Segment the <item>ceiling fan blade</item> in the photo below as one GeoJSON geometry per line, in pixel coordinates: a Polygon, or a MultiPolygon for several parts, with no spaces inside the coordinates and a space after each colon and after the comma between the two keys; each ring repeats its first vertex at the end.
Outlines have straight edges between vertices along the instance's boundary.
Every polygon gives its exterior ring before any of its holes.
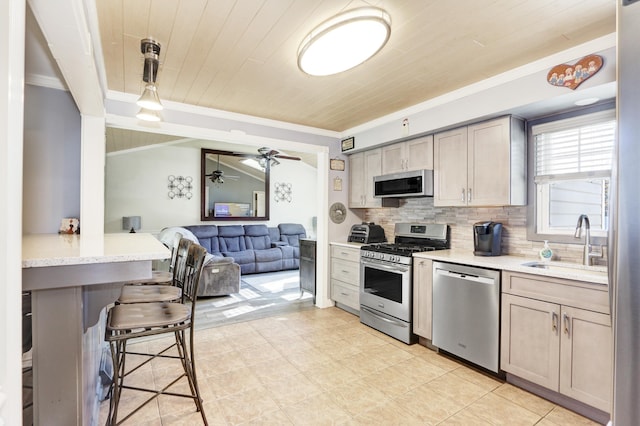
{"type": "Polygon", "coordinates": [[[275,155],[276,158],[284,159],[295,160],[301,160],[301,158],[293,156],[281,155],[275,155]]]}

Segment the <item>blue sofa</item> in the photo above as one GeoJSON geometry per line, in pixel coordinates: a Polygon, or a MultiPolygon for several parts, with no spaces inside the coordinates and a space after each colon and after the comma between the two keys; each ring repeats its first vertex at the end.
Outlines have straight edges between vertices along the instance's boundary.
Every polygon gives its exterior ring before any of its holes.
{"type": "Polygon", "coordinates": [[[239,225],[195,225],[182,227],[191,232],[198,240],[200,245],[206,248],[208,252],[214,256],[230,257],[240,266],[242,274],[270,272],[293,269],[298,269],[300,256],[299,245],[300,238],[306,238],[306,232],[302,224],[284,223],[274,227],[268,227],[263,224],[239,225]]]}

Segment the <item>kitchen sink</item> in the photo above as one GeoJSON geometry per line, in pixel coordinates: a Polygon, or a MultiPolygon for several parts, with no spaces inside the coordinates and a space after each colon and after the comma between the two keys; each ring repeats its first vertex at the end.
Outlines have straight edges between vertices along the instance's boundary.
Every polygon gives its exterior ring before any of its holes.
{"type": "Polygon", "coordinates": [[[548,262],[550,263],[534,261],[532,262],[527,262],[520,264],[523,266],[535,268],[568,273],[582,274],[607,275],[607,266],[590,266],[577,264],[548,262]]]}

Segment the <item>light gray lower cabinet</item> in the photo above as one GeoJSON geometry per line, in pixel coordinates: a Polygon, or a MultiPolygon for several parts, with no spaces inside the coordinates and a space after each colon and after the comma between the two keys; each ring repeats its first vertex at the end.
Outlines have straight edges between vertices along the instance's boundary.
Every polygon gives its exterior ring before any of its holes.
{"type": "Polygon", "coordinates": [[[356,247],[348,247],[340,245],[331,244],[331,257],[330,261],[331,269],[331,297],[338,307],[342,308],[352,313],[356,314],[360,311],[359,296],[360,264],[360,250],[356,247]]]}
{"type": "Polygon", "coordinates": [[[605,412],[610,412],[612,381],[612,337],[610,316],[608,312],[608,295],[606,287],[583,282],[516,273],[503,272],[501,348],[501,367],[504,371],[589,405],[605,412]]]}
{"type": "Polygon", "coordinates": [[[430,259],[423,259],[415,258],[413,264],[413,333],[426,339],[432,340],[432,299],[433,277],[432,267],[433,261],[430,259]]]}

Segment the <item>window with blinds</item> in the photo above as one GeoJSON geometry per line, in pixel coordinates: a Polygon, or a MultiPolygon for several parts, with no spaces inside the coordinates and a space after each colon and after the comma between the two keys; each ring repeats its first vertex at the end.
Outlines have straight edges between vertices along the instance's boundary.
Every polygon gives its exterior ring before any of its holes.
{"type": "Polygon", "coordinates": [[[616,132],[615,111],[610,110],[537,125],[532,128],[533,141],[535,145],[534,174],[534,181],[536,188],[536,216],[537,232],[544,234],[569,234],[574,232],[578,216],[586,213],[590,218],[592,234],[604,236],[608,225],[608,210],[609,188],[616,132]]]}

